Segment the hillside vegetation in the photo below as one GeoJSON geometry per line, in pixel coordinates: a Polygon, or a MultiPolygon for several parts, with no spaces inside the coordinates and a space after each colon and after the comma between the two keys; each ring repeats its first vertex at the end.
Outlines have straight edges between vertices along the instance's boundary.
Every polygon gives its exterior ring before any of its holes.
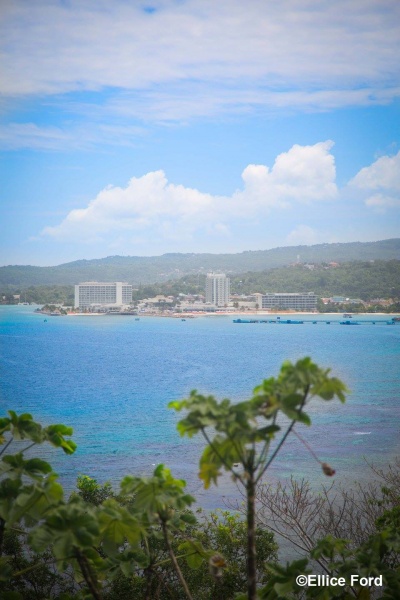
{"type": "Polygon", "coordinates": [[[389,239],[384,241],[361,243],[322,244],[311,246],[281,247],[269,250],[249,251],[236,254],[168,254],[152,257],[130,257],[114,256],[101,259],[81,260],[51,267],[23,266],[8,266],[0,267],[0,285],[2,289],[46,285],[71,285],[85,281],[128,281],[135,286],[178,279],[187,274],[204,274],[210,271],[222,271],[232,275],[250,271],[258,272],[289,265],[298,262],[319,264],[333,261],[341,263],[357,260],[383,260],[400,259],[400,239],[389,239]]]}
{"type": "Polygon", "coordinates": [[[322,297],[342,296],[367,300],[379,298],[400,298],[400,260],[395,260],[369,262],[361,261],[346,263],[333,268],[316,267],[313,271],[301,266],[293,266],[281,269],[274,269],[259,273],[249,272],[232,278],[232,289],[239,293],[251,293],[256,291],[267,292],[305,292],[312,291],[322,297]]]}
{"type": "MultiPolygon", "coordinates": [[[[312,291],[321,297],[331,297],[336,295],[367,300],[379,298],[400,298],[400,261],[395,259],[390,261],[355,261],[332,267],[325,265],[320,265],[311,270],[303,265],[298,265],[266,270],[262,272],[246,272],[231,276],[231,293],[244,294],[248,295],[257,292],[305,292],[312,291]]],[[[175,295],[179,293],[204,293],[205,285],[205,276],[189,275],[176,281],[172,281],[161,284],[142,286],[135,293],[136,300],[158,294],[175,295]]]]}
{"type": "MultiPolygon", "coordinates": [[[[378,298],[400,300],[400,260],[389,261],[355,261],[341,264],[336,267],[330,267],[326,265],[318,265],[312,270],[303,265],[298,265],[266,270],[262,272],[247,272],[231,276],[231,292],[246,295],[258,292],[304,292],[313,291],[320,297],[331,297],[336,295],[369,301],[378,298]]],[[[186,294],[204,294],[205,286],[205,275],[189,275],[163,283],[140,285],[133,291],[133,300],[139,300],[159,294],[177,296],[181,293],[186,294]]],[[[58,303],[73,304],[73,286],[31,286],[18,289],[21,294],[21,301],[34,302],[39,304],[58,303]]],[[[8,303],[17,301],[10,292],[7,293],[2,289],[8,303]]]]}

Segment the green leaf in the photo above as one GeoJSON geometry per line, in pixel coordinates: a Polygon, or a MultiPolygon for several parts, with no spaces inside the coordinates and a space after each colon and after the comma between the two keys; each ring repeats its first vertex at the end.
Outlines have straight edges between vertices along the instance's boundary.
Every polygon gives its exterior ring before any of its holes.
{"type": "Polygon", "coordinates": [[[192,569],[196,569],[200,568],[204,561],[210,557],[210,551],[206,551],[201,543],[195,540],[186,540],[185,542],[181,543],[178,547],[179,552],[185,552],[185,559],[188,565],[192,569]]]}
{"type": "Polygon", "coordinates": [[[33,421],[32,415],[28,413],[25,413],[18,416],[13,410],[8,411],[10,418],[10,430],[15,440],[30,439],[37,443],[41,443],[43,440],[43,434],[41,425],[33,421]]]}
{"type": "Polygon", "coordinates": [[[123,543],[127,540],[132,544],[136,544],[140,541],[141,537],[145,532],[143,527],[126,509],[122,507],[114,500],[111,499],[104,502],[98,514],[100,530],[100,535],[102,539],[103,547],[107,554],[115,554],[123,543]]]}
{"type": "Polygon", "coordinates": [[[45,439],[53,445],[57,447],[61,447],[66,454],[73,454],[78,446],[71,440],[66,440],[64,436],[67,435],[72,435],[73,429],[64,425],[60,424],[50,425],[44,429],[44,435],[45,439]]]}
{"type": "Polygon", "coordinates": [[[195,500],[191,495],[185,493],[186,481],[173,478],[170,470],[166,468],[161,464],[156,467],[151,478],[125,477],[121,483],[121,491],[123,495],[134,494],[134,507],[135,511],[143,511],[150,520],[156,516],[164,521],[170,520],[173,516],[175,510],[183,510],[190,506],[195,500]]]}
{"type": "Polygon", "coordinates": [[[58,560],[62,560],[74,555],[74,547],[84,551],[96,546],[99,540],[99,524],[93,509],[75,496],[68,504],[61,504],[47,512],[45,519],[42,525],[33,530],[30,535],[30,540],[34,549],[40,552],[45,550],[52,543],[54,554],[58,560]]]}

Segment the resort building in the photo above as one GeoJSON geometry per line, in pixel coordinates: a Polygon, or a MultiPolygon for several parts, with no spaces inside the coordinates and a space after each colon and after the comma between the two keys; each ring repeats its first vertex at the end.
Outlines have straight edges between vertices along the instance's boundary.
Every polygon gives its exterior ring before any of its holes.
{"type": "Polygon", "coordinates": [[[222,307],[229,304],[230,296],[230,279],[225,274],[211,273],[207,273],[206,279],[205,302],[218,307],[222,307]]]}
{"type": "Polygon", "coordinates": [[[277,293],[255,294],[258,300],[259,307],[262,309],[283,309],[281,310],[289,309],[303,311],[315,311],[317,308],[317,297],[313,291],[308,293],[277,293]]]}
{"type": "Polygon", "coordinates": [[[132,285],[121,282],[108,283],[96,282],[85,282],[75,285],[75,300],[74,304],[75,308],[86,309],[96,306],[120,306],[132,303],[132,285]]]}

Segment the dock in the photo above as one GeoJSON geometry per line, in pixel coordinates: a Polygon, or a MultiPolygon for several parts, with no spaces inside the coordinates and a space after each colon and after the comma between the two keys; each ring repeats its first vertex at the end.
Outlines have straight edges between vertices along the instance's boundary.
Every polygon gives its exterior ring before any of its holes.
{"type": "Polygon", "coordinates": [[[302,320],[288,319],[283,319],[278,317],[275,319],[233,319],[233,323],[258,324],[287,324],[291,325],[310,324],[315,324],[322,323],[330,325],[331,324],[336,324],[348,326],[359,325],[370,323],[374,325],[378,324],[395,325],[396,321],[395,319],[386,320],[378,319],[343,320],[311,319],[302,320]]]}

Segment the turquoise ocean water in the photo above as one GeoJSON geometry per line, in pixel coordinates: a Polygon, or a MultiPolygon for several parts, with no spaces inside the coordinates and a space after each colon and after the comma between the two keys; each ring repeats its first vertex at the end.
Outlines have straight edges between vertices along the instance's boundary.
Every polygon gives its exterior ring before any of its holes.
{"type": "MultiPolygon", "coordinates": [[[[53,450],[42,451],[42,455],[51,460],[67,489],[72,489],[78,474],[83,473],[116,484],[126,473],[150,474],[155,464],[162,462],[171,468],[175,476],[186,479],[190,490],[206,508],[223,506],[224,497],[235,497],[236,491],[228,478],[223,478],[218,488],[204,492],[197,477],[197,464],[202,445],[201,440],[180,438],[176,430],[177,414],[166,407],[169,401],[185,397],[193,389],[236,400],[245,399],[262,379],[276,374],[284,359],[296,360],[307,355],[346,382],[351,391],[347,403],[316,403],[310,410],[313,422],[311,429],[303,426],[298,429],[321,458],[337,470],[336,480],[350,482],[366,474],[365,458],[382,467],[400,453],[400,323],[390,327],[384,323],[343,326],[337,323],[340,317],[331,315],[332,325],[321,323],[313,325],[234,324],[231,317],[204,317],[185,320],[165,318],[104,316],[96,317],[46,317],[34,313],[34,307],[0,307],[0,355],[1,359],[0,414],[11,408],[19,412],[29,412],[42,423],[62,422],[73,426],[78,449],[71,458],[53,450]]],[[[271,478],[287,478],[292,474],[309,477],[315,484],[326,481],[317,464],[297,439],[293,438],[286,445],[271,471],[271,478]]],[[[385,320],[384,316],[376,316],[376,321],[385,320]]]]}

